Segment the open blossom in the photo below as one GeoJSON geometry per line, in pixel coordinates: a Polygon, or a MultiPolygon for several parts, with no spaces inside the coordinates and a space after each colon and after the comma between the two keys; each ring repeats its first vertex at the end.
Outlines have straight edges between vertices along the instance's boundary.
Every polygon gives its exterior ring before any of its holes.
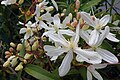
{"type": "Polygon", "coordinates": [[[118,61],[117,57],[107,50],[103,49],[99,47],[102,43],[103,41],[109,33],[109,27],[107,26],[106,25],[105,30],[102,31],[102,33],[97,32],[99,31],[94,30],[90,33],[92,34],[90,34],[86,31],[81,30],[80,32],[80,36],[84,39],[89,46],[91,46],[90,50],[96,51],[102,58],[104,60],[110,63],[118,63],[118,61]]]}
{"type": "Polygon", "coordinates": [[[26,25],[25,23],[26,28],[21,28],[19,33],[21,34],[25,33],[24,38],[25,39],[27,39],[33,35],[33,32],[31,26],[32,26],[32,22],[30,20],[26,25]]]}
{"type": "Polygon", "coordinates": [[[16,2],[16,0],[5,0],[0,3],[5,5],[5,6],[13,4],[17,3],[16,2]]]}
{"type": "Polygon", "coordinates": [[[83,50],[79,47],[78,48],[79,34],[79,30],[80,24],[78,24],[76,30],[76,34],[75,36],[71,36],[73,37],[69,40],[66,40],[64,36],[60,34],[53,34],[48,37],[58,44],[59,47],[49,46],[51,45],[46,45],[44,46],[44,50],[48,52],[46,54],[51,57],[54,56],[52,57],[56,56],[55,57],[62,55],[63,53],[67,53],[62,62],[59,68],[59,75],[62,76],[66,75],[70,69],[71,65],[71,62],[73,58],[73,53],[75,53],[79,55],[81,55],[79,56],[87,62],[95,64],[97,63],[101,63],[101,57],[93,51],[89,51],[83,50]]]}
{"type": "MultiPolygon", "coordinates": [[[[95,34],[97,34],[98,32],[102,32],[102,30],[104,28],[104,26],[106,26],[110,19],[110,16],[109,15],[106,15],[100,19],[96,18],[95,16],[93,17],[94,19],[92,19],[92,17],[90,16],[91,15],[85,12],[81,12],[81,16],[88,25],[92,26],[95,30],[92,31],[96,32],[95,34]]],[[[106,37],[109,40],[114,42],[119,42],[119,40],[115,38],[115,35],[112,34],[112,33],[109,33],[106,37]]],[[[94,38],[98,38],[93,36],[94,38]]],[[[92,36],[92,35],[91,35],[92,36]]],[[[97,36],[97,35],[96,35],[97,36]]]]}
{"type": "Polygon", "coordinates": [[[102,76],[95,70],[97,69],[101,69],[106,67],[108,65],[106,64],[94,64],[96,65],[92,65],[88,66],[87,71],[87,80],[93,80],[92,78],[92,74],[97,80],[103,80],[102,76]]]}
{"type": "Polygon", "coordinates": [[[49,36],[49,34],[59,33],[60,34],[65,34],[71,36],[75,35],[74,34],[74,32],[73,31],[69,29],[65,30],[66,27],[67,29],[66,23],[69,23],[70,21],[70,16],[68,16],[64,19],[62,23],[61,24],[60,19],[57,14],[55,15],[54,15],[53,19],[53,23],[54,24],[48,23],[50,27],[49,27],[45,24],[44,23],[44,28],[49,31],[46,31],[48,32],[43,33],[43,37],[45,35],[49,36]]]}

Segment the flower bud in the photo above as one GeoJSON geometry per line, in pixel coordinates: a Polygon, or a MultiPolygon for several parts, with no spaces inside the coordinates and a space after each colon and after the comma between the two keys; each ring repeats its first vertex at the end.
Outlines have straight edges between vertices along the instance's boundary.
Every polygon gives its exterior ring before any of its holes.
{"type": "Polygon", "coordinates": [[[64,9],[63,12],[64,14],[66,11],[66,9],[64,9]]]}
{"type": "Polygon", "coordinates": [[[7,60],[3,65],[3,67],[8,67],[10,64],[10,60],[7,60]]]}
{"type": "Polygon", "coordinates": [[[11,46],[9,49],[10,52],[13,52],[14,50],[11,46]]]}
{"type": "Polygon", "coordinates": [[[22,44],[18,44],[17,47],[17,49],[15,50],[20,51],[22,48],[22,44]]]}
{"type": "Polygon", "coordinates": [[[38,47],[38,43],[39,45],[38,39],[37,42],[36,40],[32,46],[32,50],[36,50],[38,47]]]}
{"type": "Polygon", "coordinates": [[[6,55],[5,58],[8,58],[12,55],[6,55]]]}
{"type": "Polygon", "coordinates": [[[70,17],[70,20],[72,20],[73,14],[72,16],[72,12],[71,14],[70,12],[68,16],[70,17]]]}
{"type": "Polygon", "coordinates": [[[52,6],[45,8],[46,11],[53,11],[54,7],[52,6]]]}
{"type": "Polygon", "coordinates": [[[62,17],[66,14],[63,13],[61,13],[61,17],[62,17]]]}
{"type": "Polygon", "coordinates": [[[19,71],[23,69],[23,63],[21,62],[15,69],[15,71],[19,71]]]}
{"type": "Polygon", "coordinates": [[[12,42],[11,41],[10,46],[15,47],[17,46],[12,42]]]}
{"type": "Polygon", "coordinates": [[[76,0],[76,9],[78,10],[80,7],[80,1],[78,0],[76,0]]]}
{"type": "Polygon", "coordinates": [[[29,46],[27,47],[26,48],[27,51],[31,51],[31,46],[29,46]]]}
{"type": "Polygon", "coordinates": [[[84,30],[87,30],[89,27],[89,25],[85,25],[81,28],[84,30]]]}
{"type": "Polygon", "coordinates": [[[79,20],[80,18],[80,12],[77,12],[76,19],[79,20]]]}
{"type": "Polygon", "coordinates": [[[25,1],[23,0],[19,0],[19,2],[17,3],[21,4],[25,1]]]}
{"type": "Polygon", "coordinates": [[[26,53],[24,57],[24,59],[30,59],[30,58],[33,54],[26,53]]]}
{"type": "Polygon", "coordinates": [[[17,57],[15,58],[13,58],[11,62],[11,66],[13,67],[16,66],[17,62],[18,63],[17,59],[19,58],[17,57]]]}
{"type": "Polygon", "coordinates": [[[27,64],[27,60],[23,59],[25,60],[23,60],[24,64],[27,64]]]}
{"type": "Polygon", "coordinates": [[[40,12],[45,12],[45,10],[40,10],[40,12]]]}
{"type": "Polygon", "coordinates": [[[10,55],[11,53],[9,51],[5,51],[5,55],[10,55]]]}

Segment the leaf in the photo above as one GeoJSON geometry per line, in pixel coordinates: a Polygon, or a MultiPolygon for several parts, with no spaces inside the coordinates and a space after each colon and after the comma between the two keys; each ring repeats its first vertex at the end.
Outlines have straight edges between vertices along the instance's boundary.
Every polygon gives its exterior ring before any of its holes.
{"type": "Polygon", "coordinates": [[[86,67],[80,67],[79,71],[83,79],[83,80],[87,80],[87,72],[86,67]]]}
{"type": "Polygon", "coordinates": [[[56,76],[52,74],[47,71],[39,66],[31,64],[29,64],[25,67],[24,71],[25,69],[25,73],[26,72],[30,75],[36,78],[36,79],[45,80],[59,80],[59,79],[55,77],[56,76]]]}
{"type": "Polygon", "coordinates": [[[24,40],[22,44],[22,49],[20,51],[19,56],[24,57],[25,49],[24,40]]]}
{"type": "Polygon", "coordinates": [[[92,8],[91,7],[96,5],[102,0],[92,0],[87,3],[83,5],[81,5],[81,9],[83,10],[87,10],[92,8]]]}

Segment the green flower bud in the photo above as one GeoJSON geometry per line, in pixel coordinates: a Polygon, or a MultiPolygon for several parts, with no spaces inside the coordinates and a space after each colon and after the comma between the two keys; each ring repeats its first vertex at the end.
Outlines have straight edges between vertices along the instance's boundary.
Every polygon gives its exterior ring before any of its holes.
{"type": "Polygon", "coordinates": [[[23,69],[23,63],[21,62],[15,69],[15,71],[19,71],[23,69]]]}

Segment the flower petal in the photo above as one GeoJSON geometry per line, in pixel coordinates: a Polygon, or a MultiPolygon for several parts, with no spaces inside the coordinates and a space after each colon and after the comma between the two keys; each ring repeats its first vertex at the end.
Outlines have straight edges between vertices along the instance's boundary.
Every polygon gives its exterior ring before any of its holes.
{"type": "Polygon", "coordinates": [[[99,39],[96,45],[99,46],[101,45],[103,41],[109,33],[110,29],[107,25],[105,28],[106,29],[102,31],[102,34],[101,34],[99,39]]]}
{"type": "Polygon", "coordinates": [[[99,34],[100,34],[96,29],[92,31],[90,35],[89,44],[91,46],[97,45],[95,44],[97,43],[99,39],[99,34]]]}
{"type": "Polygon", "coordinates": [[[90,72],[92,73],[92,74],[95,78],[99,80],[103,80],[102,76],[95,70],[90,72]]]}
{"type": "Polygon", "coordinates": [[[74,36],[75,34],[73,31],[68,29],[69,30],[60,30],[59,29],[58,34],[65,34],[70,36],[74,36]]]}
{"type": "Polygon", "coordinates": [[[78,43],[79,39],[79,34],[80,28],[80,24],[79,22],[76,28],[76,32],[74,40],[74,44],[78,43]]]}
{"type": "Polygon", "coordinates": [[[118,63],[118,61],[117,57],[110,52],[104,49],[98,48],[100,49],[95,50],[97,51],[100,56],[101,54],[102,59],[110,63],[118,63]]]}
{"type": "Polygon", "coordinates": [[[80,14],[83,19],[83,21],[84,19],[86,23],[93,27],[96,27],[95,23],[89,14],[85,12],[81,12],[80,14]]]}
{"type": "Polygon", "coordinates": [[[58,11],[58,7],[56,2],[53,0],[51,0],[53,4],[57,11],[58,11]]]}
{"type": "Polygon", "coordinates": [[[42,20],[49,21],[47,22],[52,22],[53,20],[50,13],[48,12],[47,12],[41,16],[42,20]]]}
{"type": "Polygon", "coordinates": [[[59,47],[59,48],[53,46],[45,45],[44,47],[45,51],[47,51],[46,55],[47,54],[49,56],[58,56],[64,53],[65,51],[66,53],[66,49],[62,48],[59,47]]]}
{"type": "Polygon", "coordinates": [[[88,35],[87,31],[80,30],[80,34],[81,38],[82,38],[86,41],[87,45],[89,41],[89,33],[88,35]]]}
{"type": "Polygon", "coordinates": [[[101,69],[107,67],[107,64],[103,63],[104,64],[95,64],[93,65],[95,69],[101,69]]]}
{"type": "Polygon", "coordinates": [[[106,15],[100,19],[100,25],[103,26],[107,25],[107,23],[108,23],[110,19],[110,15],[106,15]]]}
{"type": "Polygon", "coordinates": [[[97,64],[101,63],[102,60],[100,55],[93,51],[81,50],[83,49],[78,48],[74,50],[75,53],[79,55],[78,59],[75,60],[79,61],[80,60],[88,62],[88,63],[97,64]],[[80,58],[82,59],[79,59],[80,58]]]}
{"type": "Polygon", "coordinates": [[[48,30],[52,28],[49,28],[43,21],[39,21],[39,25],[40,29],[41,27],[48,30]]]}
{"type": "Polygon", "coordinates": [[[92,75],[88,69],[87,72],[87,80],[92,80],[92,75]]]}
{"type": "Polygon", "coordinates": [[[28,39],[31,35],[32,34],[27,33],[24,35],[24,39],[28,39]]]}
{"type": "Polygon", "coordinates": [[[116,39],[114,35],[111,35],[110,33],[105,37],[109,40],[115,42],[119,42],[119,40],[117,38],[116,39]]]}
{"type": "Polygon", "coordinates": [[[63,20],[62,24],[62,28],[67,28],[66,24],[70,22],[70,17],[68,16],[63,20]]]}
{"type": "Polygon", "coordinates": [[[55,16],[54,14],[53,21],[53,22],[56,27],[57,25],[59,29],[60,23],[60,19],[57,14],[55,16]]]}
{"type": "Polygon", "coordinates": [[[65,76],[69,71],[71,66],[71,62],[73,58],[73,54],[72,51],[69,51],[64,58],[60,67],[59,68],[59,75],[61,76],[65,76]]]}
{"type": "Polygon", "coordinates": [[[19,32],[21,34],[26,32],[26,28],[21,28],[19,32]]]}

